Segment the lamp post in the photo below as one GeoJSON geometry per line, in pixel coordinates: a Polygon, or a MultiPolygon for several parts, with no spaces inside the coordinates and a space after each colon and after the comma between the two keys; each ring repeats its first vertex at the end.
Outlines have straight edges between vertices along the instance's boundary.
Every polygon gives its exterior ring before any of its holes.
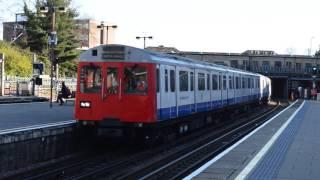
{"type": "Polygon", "coordinates": [[[57,44],[58,39],[57,37],[57,33],[55,28],[56,12],[66,12],[66,8],[65,7],[61,7],[53,6],[54,5],[46,7],[47,6],[40,7],[40,12],[44,14],[51,14],[51,31],[49,36],[48,43],[50,47],[50,53],[49,53],[51,64],[51,69],[50,74],[51,78],[50,85],[50,108],[52,108],[52,104],[53,88],[53,76],[54,66],[57,64],[54,51],[54,48],[57,44]]]}
{"type": "Polygon", "coordinates": [[[104,29],[105,27],[107,31],[106,34],[106,44],[108,44],[108,32],[109,28],[111,28],[116,29],[117,27],[117,25],[105,25],[103,21],[102,21],[100,25],[97,26],[98,29],[100,29],[100,44],[104,44],[104,29]]]}
{"type": "Polygon", "coordinates": [[[154,37],[150,36],[140,36],[142,37],[138,36],[135,38],[138,40],[141,38],[143,38],[144,42],[144,50],[146,46],[146,39],[151,39],[154,37]]]}

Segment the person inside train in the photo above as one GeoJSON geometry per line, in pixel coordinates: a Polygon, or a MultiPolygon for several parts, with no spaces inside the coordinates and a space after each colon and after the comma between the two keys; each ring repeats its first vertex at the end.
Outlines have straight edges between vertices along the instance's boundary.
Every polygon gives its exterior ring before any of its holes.
{"type": "Polygon", "coordinates": [[[143,76],[139,76],[139,80],[138,80],[136,89],[139,91],[146,91],[147,85],[145,79],[145,77],[143,76]]]}
{"type": "Polygon", "coordinates": [[[71,92],[69,88],[65,85],[65,82],[62,82],[62,85],[61,90],[58,95],[57,101],[58,103],[60,102],[59,106],[60,105],[63,105],[64,101],[64,99],[67,99],[70,95],[71,97],[71,92]]]}

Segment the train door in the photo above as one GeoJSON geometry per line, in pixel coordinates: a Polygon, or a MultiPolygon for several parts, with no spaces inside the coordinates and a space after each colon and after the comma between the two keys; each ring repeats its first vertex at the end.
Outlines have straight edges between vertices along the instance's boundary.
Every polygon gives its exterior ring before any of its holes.
{"type": "Polygon", "coordinates": [[[175,78],[176,74],[175,71],[176,71],[174,66],[164,65],[160,65],[160,119],[163,120],[177,117],[177,113],[176,88],[176,83],[175,78]]]}
{"type": "Polygon", "coordinates": [[[214,109],[218,109],[220,105],[221,99],[221,93],[219,85],[219,73],[215,72],[214,72],[211,74],[212,78],[212,84],[211,82],[212,87],[211,94],[212,108],[214,109]]]}
{"type": "Polygon", "coordinates": [[[193,88],[192,84],[194,83],[191,76],[194,76],[193,71],[192,69],[185,67],[177,67],[177,79],[176,77],[177,85],[177,102],[178,112],[178,116],[182,116],[190,114],[193,112],[194,112],[194,95],[193,88]]]}
{"type": "Polygon", "coordinates": [[[82,119],[95,120],[100,120],[102,116],[101,106],[102,100],[104,93],[102,92],[103,80],[103,75],[104,69],[102,63],[80,63],[78,71],[79,78],[80,76],[77,91],[76,118],[79,119],[81,116],[82,119]]]}
{"type": "Polygon", "coordinates": [[[227,74],[226,72],[222,72],[221,74],[222,84],[221,93],[222,91],[222,98],[221,96],[222,102],[222,107],[224,107],[228,105],[228,87],[227,78],[228,80],[227,74]]]}
{"type": "Polygon", "coordinates": [[[240,90],[240,84],[241,86],[240,78],[239,74],[235,74],[234,79],[235,77],[235,104],[240,103],[240,99],[241,95],[240,90]]]}
{"type": "Polygon", "coordinates": [[[106,108],[102,109],[104,116],[113,117],[120,117],[122,110],[120,102],[121,100],[120,86],[122,77],[122,68],[120,68],[120,64],[118,63],[105,63],[107,64],[103,64],[103,77],[102,81],[101,102],[101,106],[99,107],[104,107],[106,108]],[[109,105],[112,104],[112,106],[109,105]]]}
{"type": "Polygon", "coordinates": [[[209,74],[208,72],[204,70],[199,70],[197,69],[195,70],[196,74],[196,96],[197,112],[205,111],[209,109],[208,104],[210,104],[210,93],[208,81],[209,74]]]}
{"type": "Polygon", "coordinates": [[[235,99],[235,95],[234,82],[234,73],[230,72],[228,74],[228,104],[234,104],[235,102],[234,97],[235,99]]]}

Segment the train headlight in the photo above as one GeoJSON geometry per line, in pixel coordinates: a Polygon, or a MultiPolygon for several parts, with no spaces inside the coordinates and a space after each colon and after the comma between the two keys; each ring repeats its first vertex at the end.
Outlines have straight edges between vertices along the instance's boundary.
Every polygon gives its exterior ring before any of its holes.
{"type": "Polygon", "coordinates": [[[80,103],[80,107],[83,108],[90,108],[91,106],[91,102],[87,101],[81,101],[80,103]]]}

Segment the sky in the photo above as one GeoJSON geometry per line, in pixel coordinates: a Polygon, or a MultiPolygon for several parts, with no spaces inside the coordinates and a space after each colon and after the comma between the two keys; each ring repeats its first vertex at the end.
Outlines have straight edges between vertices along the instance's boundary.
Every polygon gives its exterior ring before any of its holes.
{"type": "MultiPolygon", "coordinates": [[[[116,43],[130,45],[137,47],[143,47],[143,40],[136,40],[135,36],[153,36],[153,40],[147,40],[147,46],[157,46],[161,45],[175,47],[182,51],[219,52],[242,52],[249,49],[260,50],[273,50],[277,53],[282,54],[308,54],[308,49],[312,48],[312,53],[319,49],[320,41],[320,13],[319,9],[320,1],[316,0],[201,0],[73,0],[72,6],[76,8],[80,14],[80,18],[91,18],[99,21],[103,21],[118,25],[115,35],[116,43]]],[[[23,0],[0,0],[0,19],[2,16],[2,21],[14,19],[14,12],[19,11],[16,4],[23,4],[23,0]],[[15,7],[4,11],[8,6],[15,7]]],[[[26,0],[27,2],[32,4],[32,0],[26,0]]]]}

